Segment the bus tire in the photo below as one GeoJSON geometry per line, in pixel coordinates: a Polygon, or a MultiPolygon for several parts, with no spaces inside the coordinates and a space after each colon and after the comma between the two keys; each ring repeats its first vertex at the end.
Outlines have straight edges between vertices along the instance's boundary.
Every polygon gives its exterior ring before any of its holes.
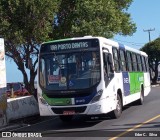
{"type": "Polygon", "coordinates": [[[140,99],[137,101],[138,105],[143,105],[144,101],[144,91],[143,87],[141,88],[140,99]]]}
{"type": "Polygon", "coordinates": [[[70,122],[72,120],[73,116],[73,115],[64,116],[63,115],[59,116],[59,117],[62,122],[70,122]]]}
{"type": "Polygon", "coordinates": [[[111,112],[110,115],[111,118],[116,119],[120,117],[122,113],[122,99],[121,99],[119,94],[117,94],[117,104],[116,109],[111,112]]]}

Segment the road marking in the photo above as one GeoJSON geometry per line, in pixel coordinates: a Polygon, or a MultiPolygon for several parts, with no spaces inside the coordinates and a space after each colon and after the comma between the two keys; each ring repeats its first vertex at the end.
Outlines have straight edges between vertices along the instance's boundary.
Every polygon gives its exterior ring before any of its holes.
{"type": "Polygon", "coordinates": [[[110,140],[114,140],[132,131],[136,129],[137,128],[141,127],[141,126],[150,122],[158,118],[160,118],[160,114],[144,122],[129,129],[122,133],[121,133],[118,135],[114,137],[109,139],[110,140]]]}

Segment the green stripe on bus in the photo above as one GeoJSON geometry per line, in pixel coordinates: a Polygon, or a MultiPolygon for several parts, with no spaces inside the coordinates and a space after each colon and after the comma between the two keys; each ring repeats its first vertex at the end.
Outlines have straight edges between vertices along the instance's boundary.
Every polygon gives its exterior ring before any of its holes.
{"type": "Polygon", "coordinates": [[[49,105],[71,105],[72,103],[72,99],[70,98],[51,98],[47,97],[44,93],[42,95],[43,97],[49,105]]]}
{"type": "Polygon", "coordinates": [[[72,40],[72,38],[68,38],[64,39],[56,40],[44,42],[45,43],[52,43],[65,41],[72,40]]]}
{"type": "Polygon", "coordinates": [[[131,72],[129,73],[130,81],[130,94],[134,94],[135,93],[140,92],[141,88],[141,84],[144,84],[144,73],[142,72],[131,72]]]}

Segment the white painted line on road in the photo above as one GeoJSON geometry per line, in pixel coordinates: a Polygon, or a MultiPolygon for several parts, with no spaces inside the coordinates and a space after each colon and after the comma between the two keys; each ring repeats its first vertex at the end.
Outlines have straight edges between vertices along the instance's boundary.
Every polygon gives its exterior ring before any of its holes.
{"type": "Polygon", "coordinates": [[[123,136],[128,133],[136,129],[137,128],[138,128],[144,125],[145,124],[146,124],[158,118],[160,118],[160,114],[142,123],[131,128],[127,130],[122,133],[121,133],[118,135],[109,139],[110,140],[114,140],[122,136],[123,136]]]}

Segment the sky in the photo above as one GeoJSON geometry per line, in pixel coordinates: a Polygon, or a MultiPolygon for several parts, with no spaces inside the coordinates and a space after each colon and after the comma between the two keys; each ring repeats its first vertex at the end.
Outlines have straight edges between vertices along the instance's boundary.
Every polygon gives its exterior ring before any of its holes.
{"type": "MultiPolygon", "coordinates": [[[[113,40],[118,41],[118,42],[134,48],[139,49],[145,44],[149,42],[149,36],[148,32],[144,32],[144,30],[152,29],[156,29],[155,30],[150,32],[151,40],[151,41],[159,37],[160,37],[160,15],[159,17],[160,9],[160,0],[133,0],[133,2],[129,8],[127,12],[131,14],[131,19],[135,24],[136,22],[137,31],[131,36],[120,36],[118,35],[113,38],[113,40]]],[[[10,60],[6,60],[6,66],[7,78],[7,82],[21,82],[23,81],[23,77],[21,73],[14,62],[10,60]]]]}

